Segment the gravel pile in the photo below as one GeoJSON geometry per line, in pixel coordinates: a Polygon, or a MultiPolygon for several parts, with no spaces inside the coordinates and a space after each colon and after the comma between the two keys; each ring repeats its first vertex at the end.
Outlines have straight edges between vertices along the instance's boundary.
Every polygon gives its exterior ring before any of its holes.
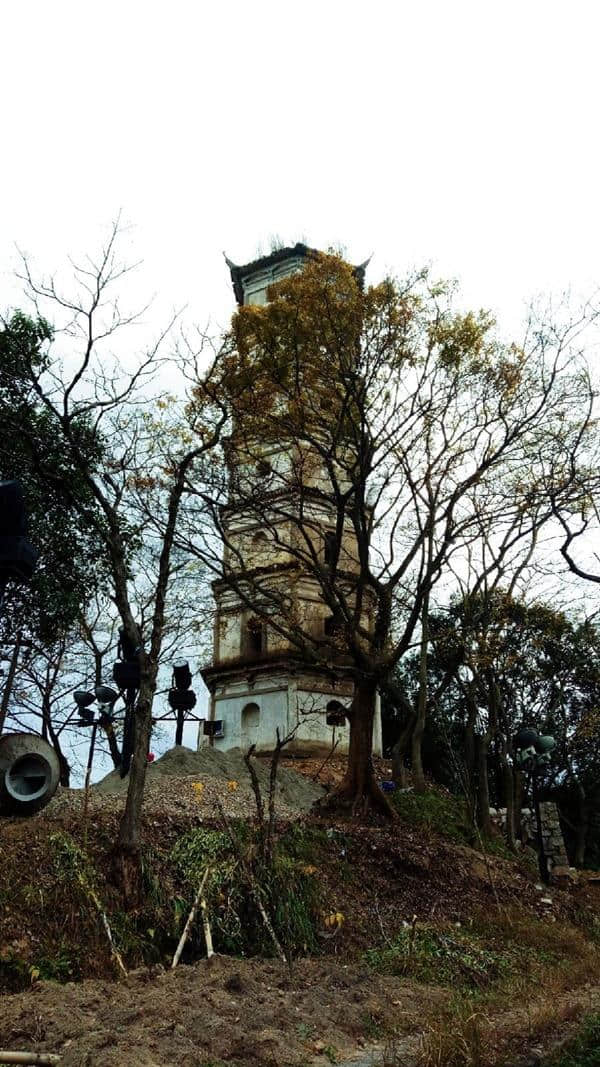
{"type": "MultiPolygon", "coordinates": [[[[148,767],[145,788],[144,813],[151,816],[186,814],[209,818],[215,817],[219,801],[230,817],[253,817],[257,812],[249,775],[240,748],[222,752],[208,747],[198,751],[176,745],[148,767]]],[[[281,818],[295,818],[308,810],[324,794],[324,788],[290,768],[279,767],[276,788],[276,811],[281,818]]],[[[121,779],[117,771],[113,771],[91,788],[88,803],[88,813],[123,810],[129,778],[121,779]]],[[[40,815],[52,818],[83,808],[84,790],[62,789],[40,815]]],[[[269,787],[270,761],[254,758],[253,762],[266,806],[269,787]]]]}

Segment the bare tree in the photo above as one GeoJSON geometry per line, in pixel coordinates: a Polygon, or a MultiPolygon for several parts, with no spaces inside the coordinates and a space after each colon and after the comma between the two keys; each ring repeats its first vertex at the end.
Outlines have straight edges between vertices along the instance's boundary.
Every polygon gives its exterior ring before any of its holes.
{"type": "MultiPolygon", "coordinates": [[[[132,359],[126,350],[119,362],[109,351],[124,329],[140,323],[142,314],[122,312],[117,290],[131,268],[120,265],[116,253],[120,227],[116,223],[99,258],[74,265],[70,286],[64,290],[55,279],[37,281],[25,259],[23,278],[38,313],[61,319],[61,338],[68,351],[62,359],[54,356],[54,344],[41,363],[32,363],[28,370],[35,393],[69,450],[70,458],[91,491],[96,507],[88,520],[96,525],[109,562],[114,601],[129,644],[139,650],[140,682],[135,709],[135,744],[124,816],[121,821],[116,853],[126,900],[136,902],[140,886],[140,819],[157,676],[164,635],[171,576],[178,562],[173,543],[187,482],[200,458],[213,449],[226,417],[214,388],[210,404],[188,403],[184,370],[176,360],[162,356],[170,326],[148,347],[130,371],[123,366],[132,359]],[[147,586],[152,592],[145,642],[132,593],[132,577],[138,544],[143,544],[147,586]]],[[[188,365],[187,372],[200,381],[207,368],[199,366],[205,354],[198,352],[196,365],[188,365]]],[[[52,470],[48,470],[48,491],[52,493],[52,470]]],[[[44,454],[36,455],[44,473],[44,454]]]]}
{"type": "MultiPolygon", "coordinates": [[[[244,607],[255,613],[288,656],[293,652],[301,663],[333,667],[354,681],[347,774],[332,802],[350,803],[356,812],[373,804],[389,810],[372,773],[372,738],[377,690],[391,687],[394,669],[416,638],[433,586],[448,574],[449,563],[481,536],[481,525],[507,539],[548,497],[544,463],[552,453],[560,499],[569,499],[577,473],[576,456],[591,427],[591,387],[585,366],[572,351],[587,316],[559,331],[543,330],[531,319],[522,345],[502,343],[490,315],[455,312],[450,290],[421,274],[402,284],[388,280],[363,292],[351,268],[335,256],[314,256],[302,272],[271,287],[268,305],[242,307],[235,317],[225,359],[225,382],[232,425],[221,479],[209,497],[205,486],[196,488],[199,506],[210,505],[225,557],[208,539],[200,546],[189,535],[184,546],[201,557],[244,607]],[[297,591],[301,575],[317,591],[322,607],[309,612],[297,591]],[[257,557],[257,530],[267,545],[257,557]]],[[[415,721],[423,723],[425,692],[415,721]]],[[[418,730],[412,757],[418,762],[418,730]]]]}

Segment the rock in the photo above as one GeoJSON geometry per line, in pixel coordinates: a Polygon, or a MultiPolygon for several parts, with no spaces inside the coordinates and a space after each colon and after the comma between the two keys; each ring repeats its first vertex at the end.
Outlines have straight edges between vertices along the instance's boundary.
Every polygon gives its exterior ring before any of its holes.
{"type": "Polygon", "coordinates": [[[552,868],[551,875],[553,881],[568,881],[575,884],[578,880],[578,871],[574,868],[563,866],[557,866],[552,868]]]}

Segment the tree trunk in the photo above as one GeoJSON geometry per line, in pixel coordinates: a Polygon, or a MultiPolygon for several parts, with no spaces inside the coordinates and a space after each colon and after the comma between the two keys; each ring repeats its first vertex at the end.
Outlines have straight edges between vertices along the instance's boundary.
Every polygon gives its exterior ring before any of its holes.
{"type": "Polygon", "coordinates": [[[500,760],[502,775],[502,782],[504,801],[506,809],[506,825],[505,832],[507,845],[512,851],[516,851],[515,817],[514,798],[514,784],[513,771],[504,744],[503,739],[500,760]]]}
{"type": "Polygon", "coordinates": [[[114,768],[117,769],[121,763],[121,752],[115,733],[113,724],[110,721],[102,724],[103,731],[107,739],[111,758],[114,768]]]}
{"type": "Polygon", "coordinates": [[[52,711],[49,697],[47,691],[42,700],[42,737],[53,747],[59,762],[59,777],[60,785],[67,788],[70,788],[70,781],[71,767],[62,749],[59,734],[55,731],[52,720],[52,711]]]}
{"type": "Polygon", "coordinates": [[[0,705],[0,735],[4,730],[5,721],[7,716],[15,678],[21,644],[21,633],[19,630],[16,635],[15,643],[10,661],[7,677],[3,688],[2,699],[0,705]]]}
{"type": "Polygon", "coordinates": [[[412,714],[400,734],[392,749],[392,778],[401,789],[407,788],[408,784],[408,773],[406,763],[406,756],[409,748],[416,719],[416,715],[412,714]]]}
{"type": "Polygon", "coordinates": [[[585,856],[587,840],[589,819],[587,807],[585,790],[579,781],[576,785],[578,800],[578,807],[577,820],[575,828],[574,866],[582,869],[585,865],[585,856]]]}
{"type": "Polygon", "coordinates": [[[477,707],[471,691],[466,694],[467,708],[467,716],[464,735],[464,743],[466,778],[465,782],[469,820],[471,826],[475,827],[477,816],[477,756],[476,751],[475,728],[477,713],[477,707]]]}
{"type": "Polygon", "coordinates": [[[135,709],[134,731],[135,737],[125,809],[120,825],[116,853],[118,868],[126,909],[135,909],[140,903],[142,894],[141,877],[141,813],[143,801],[147,762],[152,724],[151,711],[156,682],[142,672],[141,685],[135,709]]]}
{"type": "Polygon", "coordinates": [[[475,741],[477,769],[477,811],[479,828],[484,836],[492,836],[492,827],[490,815],[488,771],[487,762],[487,756],[490,738],[486,735],[476,735],[475,741]]]}
{"type": "Polygon", "coordinates": [[[522,841],[522,812],[524,793],[524,778],[522,770],[515,766],[513,773],[514,785],[514,808],[515,832],[518,839],[522,841]]]}
{"type": "MultiPolygon", "coordinates": [[[[419,689],[418,693],[416,718],[411,740],[411,761],[413,789],[418,793],[426,792],[426,784],[422,760],[422,741],[425,725],[427,709],[428,684],[427,667],[427,655],[429,636],[429,587],[424,594],[421,613],[421,633],[419,675],[419,689]]],[[[428,538],[428,546],[427,561],[430,566],[433,548],[433,527],[431,523],[428,538]]]]}
{"type": "Polygon", "coordinates": [[[371,809],[377,810],[392,818],[397,817],[395,811],[380,788],[376,780],[372,760],[373,727],[374,722],[377,686],[372,680],[359,680],[356,685],[353,702],[349,713],[350,727],[349,749],[347,769],[344,778],[338,787],[325,800],[323,806],[328,809],[333,808],[351,809],[353,815],[364,815],[371,809]]]}

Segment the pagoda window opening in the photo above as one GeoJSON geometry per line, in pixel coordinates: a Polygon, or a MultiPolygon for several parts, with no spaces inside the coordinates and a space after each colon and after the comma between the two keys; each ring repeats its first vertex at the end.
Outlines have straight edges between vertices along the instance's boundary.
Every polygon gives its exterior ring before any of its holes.
{"type": "Polygon", "coordinates": [[[332,531],[326,531],[324,537],[324,561],[326,564],[330,564],[334,561],[336,556],[337,542],[336,534],[332,531]]]}
{"type": "Polygon", "coordinates": [[[245,628],[245,646],[244,650],[246,655],[254,656],[262,654],[266,649],[266,628],[264,623],[259,619],[255,617],[251,617],[247,622],[245,628]]]}
{"type": "Polygon", "coordinates": [[[328,726],[339,727],[345,727],[347,724],[346,712],[343,705],[339,701],[333,700],[326,705],[326,722],[328,726]]]}
{"type": "Polygon", "coordinates": [[[324,618],[323,629],[325,636],[331,637],[335,637],[339,635],[341,631],[341,621],[338,615],[331,615],[324,618]]]}
{"type": "Polygon", "coordinates": [[[259,728],[260,710],[258,703],[252,702],[245,705],[242,710],[241,719],[242,731],[259,728]]]}

